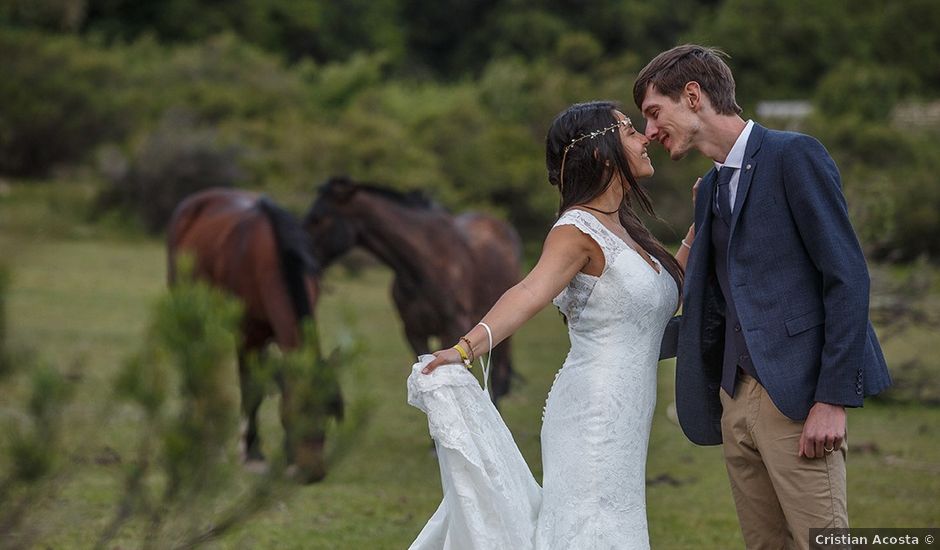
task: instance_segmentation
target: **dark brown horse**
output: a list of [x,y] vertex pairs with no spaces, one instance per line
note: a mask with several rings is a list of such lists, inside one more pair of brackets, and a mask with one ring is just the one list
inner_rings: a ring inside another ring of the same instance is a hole
[[[193,275],[229,292],[242,302],[244,309],[238,353],[242,409],[244,415],[243,450],[246,461],[264,461],[257,426],[257,412],[264,396],[263,389],[253,383],[248,361],[253,353],[261,354],[268,343],[274,341],[283,351],[298,348],[302,342],[302,321],[312,318],[318,295],[318,267],[311,255],[309,238],[294,218],[267,198],[250,192],[222,189],[211,189],[189,196],[175,209],[168,228],[168,277],[171,285],[177,277],[177,255],[188,254],[193,257]],[[285,430],[285,452],[303,481],[317,481],[325,475],[324,446],[324,426],[305,423],[299,412],[317,404],[299,403],[294,395],[323,395],[323,391],[318,392],[302,391],[300,385],[311,381],[296,379],[296,374],[276,373],[281,393],[281,421]],[[337,388],[330,388],[327,407],[337,416],[341,413],[341,402]]]
[[[402,193],[381,187],[357,183],[345,177],[335,177],[322,185],[303,223],[313,239],[315,255],[324,268],[356,245],[363,247],[394,271],[392,297],[402,319],[406,338],[416,355],[429,353],[429,337],[438,337],[441,345],[450,345],[472,328],[507,289],[519,281],[521,246],[517,232],[507,223],[480,213],[470,213],[454,216],[419,193]],[[509,392],[511,373],[510,344],[508,338],[492,352],[492,387],[495,399]]]

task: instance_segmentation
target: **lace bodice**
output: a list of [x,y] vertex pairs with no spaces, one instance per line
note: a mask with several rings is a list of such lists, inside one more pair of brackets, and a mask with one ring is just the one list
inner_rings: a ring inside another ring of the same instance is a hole
[[[638,253],[607,228],[593,215],[583,210],[577,209],[570,209],[561,216],[553,226],[573,225],[596,241],[605,255],[605,267],[601,277],[622,253],[627,250],[643,259]],[[553,299],[553,303],[566,317],[569,323],[577,323],[581,312],[593,290],[594,286],[600,277],[578,272],[568,286],[564,289]],[[653,258],[659,272],[663,270],[657,259]]]

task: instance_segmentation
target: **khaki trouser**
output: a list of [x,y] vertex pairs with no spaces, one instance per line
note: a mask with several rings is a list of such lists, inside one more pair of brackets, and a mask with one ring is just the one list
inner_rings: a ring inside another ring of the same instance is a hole
[[804,549],[809,548],[809,528],[848,528],[845,460],[847,449],[845,441],[840,449],[821,458],[811,459],[799,456],[799,444],[803,423],[791,420],[778,410],[763,387],[752,376],[740,375],[734,399],[719,389],[724,410],[721,421],[724,455],[739,520],[747,550],[795,548]]

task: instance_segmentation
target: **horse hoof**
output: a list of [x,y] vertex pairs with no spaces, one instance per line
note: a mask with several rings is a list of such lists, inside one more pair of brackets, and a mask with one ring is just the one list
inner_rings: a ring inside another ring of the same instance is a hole
[[310,470],[302,468],[295,464],[290,464],[285,471],[285,476],[292,481],[303,484],[308,484],[315,483],[324,479],[326,472],[323,468],[318,468]]
[[240,442],[238,453],[239,459],[241,463],[246,464],[252,462],[267,462],[264,453],[260,451],[260,446],[254,446],[247,450],[244,445]]
[[269,467],[268,463],[264,460],[252,459],[244,461],[243,466],[245,470],[251,473],[261,475],[268,473]]

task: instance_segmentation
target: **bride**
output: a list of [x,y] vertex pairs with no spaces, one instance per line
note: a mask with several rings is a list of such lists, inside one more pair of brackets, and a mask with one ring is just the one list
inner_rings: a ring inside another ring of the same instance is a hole
[[[565,317],[572,347],[552,386],[546,402],[541,433],[543,480],[540,505],[534,499],[531,530],[535,538],[526,545],[541,549],[649,548],[645,501],[645,467],[649,435],[656,396],[656,373],[663,330],[677,309],[692,228],[674,258],[639,220],[632,206],[636,201],[647,213],[653,214],[649,197],[636,181],[654,174],[646,149],[649,141],[610,101],[572,105],[555,119],[546,138],[546,159],[549,181],[560,193],[560,216],[548,234],[537,266],[518,284],[506,292],[478,324],[450,348],[439,351],[416,366],[417,384],[450,374],[439,366],[467,365],[506,338],[551,301]],[[447,518],[442,506],[412,547],[477,547],[472,530],[445,534]],[[505,467],[526,472],[496,472],[501,487],[510,478],[531,474],[521,459]],[[440,460],[446,491],[453,463]],[[494,502],[471,503],[471,508],[493,509]],[[409,378],[409,399],[414,388]],[[468,504],[464,493],[460,506]]]

